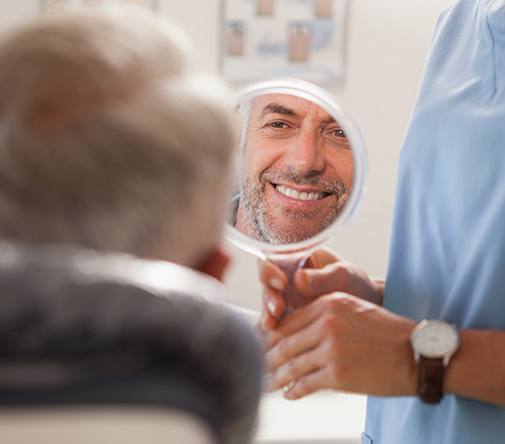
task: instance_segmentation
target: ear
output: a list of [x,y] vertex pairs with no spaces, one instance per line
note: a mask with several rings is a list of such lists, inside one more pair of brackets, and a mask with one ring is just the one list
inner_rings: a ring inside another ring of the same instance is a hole
[[222,282],[224,277],[225,272],[230,262],[230,258],[228,254],[220,247],[215,247],[211,252],[195,269],[199,271],[207,274]]

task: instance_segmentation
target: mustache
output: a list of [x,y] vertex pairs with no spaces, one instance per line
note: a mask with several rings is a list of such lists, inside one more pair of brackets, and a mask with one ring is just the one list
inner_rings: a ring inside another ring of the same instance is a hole
[[349,190],[340,179],[330,180],[321,176],[321,174],[317,172],[301,175],[292,169],[289,169],[281,171],[272,171],[267,169],[260,173],[259,180],[262,192],[266,185],[266,183],[271,182],[275,183],[282,182],[286,182],[298,185],[307,185],[316,186],[321,191],[330,194],[336,194],[338,197],[344,194]]

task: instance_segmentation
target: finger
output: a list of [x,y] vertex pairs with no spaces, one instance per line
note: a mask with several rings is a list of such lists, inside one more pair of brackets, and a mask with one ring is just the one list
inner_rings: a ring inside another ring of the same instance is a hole
[[324,304],[322,300],[317,300],[302,308],[295,310],[284,317],[279,323],[276,329],[271,331],[265,332],[265,348],[268,350],[273,347],[276,343],[282,339],[292,335],[298,331],[303,329],[313,322],[324,310]]
[[339,261],[331,264],[326,265],[322,268],[318,269],[301,269],[296,271],[294,278],[296,286],[300,293],[307,298],[312,299],[324,294],[334,292],[345,291],[348,285],[349,274],[343,262]]
[[275,329],[284,311],[285,307],[285,303],[282,295],[275,291],[266,288],[263,292],[262,300],[261,327],[264,332]]
[[308,259],[305,261],[304,268],[313,268],[317,269],[322,268],[327,265],[333,263],[342,261],[343,259],[331,250],[327,248],[321,248],[316,251],[310,255]]
[[313,393],[319,390],[331,388],[331,379],[328,367],[323,367],[299,379],[293,384],[290,387],[284,394],[284,398],[291,400],[299,399],[305,396]]
[[262,332],[266,332],[272,330],[277,326],[278,320],[270,315],[267,311],[263,311],[261,315],[260,327]]
[[287,282],[287,278],[280,268],[271,262],[268,261],[260,263],[260,280],[263,285],[268,288],[281,292],[286,288]]
[[278,320],[282,315],[285,309],[285,302],[282,294],[275,290],[269,289],[268,288],[263,291],[262,301],[263,299],[263,311],[267,313],[272,317]]
[[324,338],[325,331],[324,326],[325,318],[320,318],[307,327],[291,335],[280,340],[271,348],[267,351],[264,357],[266,367],[269,372],[275,371],[278,367],[286,365],[290,361],[297,356],[304,354],[320,344]]
[[266,390],[273,391],[285,386],[306,376],[325,365],[326,354],[325,353],[323,347],[317,347],[309,351],[290,360],[273,372],[269,374],[267,381]]

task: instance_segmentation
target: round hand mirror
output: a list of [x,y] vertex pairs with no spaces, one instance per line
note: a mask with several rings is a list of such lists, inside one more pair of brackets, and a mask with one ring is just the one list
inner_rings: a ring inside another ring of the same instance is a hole
[[[240,126],[240,142],[237,148],[237,182],[230,203],[230,214],[226,233],[227,239],[239,247],[263,259],[268,258],[282,267],[289,278],[317,246],[329,238],[355,211],[362,195],[366,172],[366,155],[362,140],[354,125],[327,91],[311,83],[293,79],[279,79],[252,85],[243,91],[237,98],[237,120]],[[289,307],[295,308],[301,304],[294,294],[285,294]]]

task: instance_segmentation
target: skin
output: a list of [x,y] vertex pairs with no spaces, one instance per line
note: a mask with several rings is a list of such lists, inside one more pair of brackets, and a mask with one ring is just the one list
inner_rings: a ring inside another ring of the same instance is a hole
[[[298,290],[310,301],[308,305],[281,318],[283,312],[282,291],[286,284],[286,277],[274,264],[267,262],[260,266],[260,275],[264,288],[262,323],[265,346],[265,359],[267,371],[266,386],[269,391],[289,386],[284,395],[287,399],[297,399],[321,389],[331,389],[379,396],[414,396],[416,392],[416,368],[410,343],[410,335],[417,322],[397,315],[381,307],[385,284],[383,280],[370,278],[365,271],[326,250],[320,250],[313,254],[309,263],[316,268],[298,270],[294,277]],[[457,395],[505,407],[505,332],[490,330],[460,330],[461,344],[446,370],[444,392]]]
[[193,268],[197,271],[204,273],[214,278],[223,283],[225,274],[229,266],[230,262],[230,256],[220,247],[214,247],[209,253],[205,255],[203,259],[197,264]]
[[[340,125],[321,107],[307,100],[284,94],[270,94],[254,98],[251,103],[243,155],[244,175],[236,219],[236,229],[249,236],[270,243],[286,243],[297,242],[314,236],[328,226],[341,211],[351,191],[354,171],[352,149]],[[278,186],[287,187],[300,193],[317,193],[318,200],[304,200],[283,194]]]

